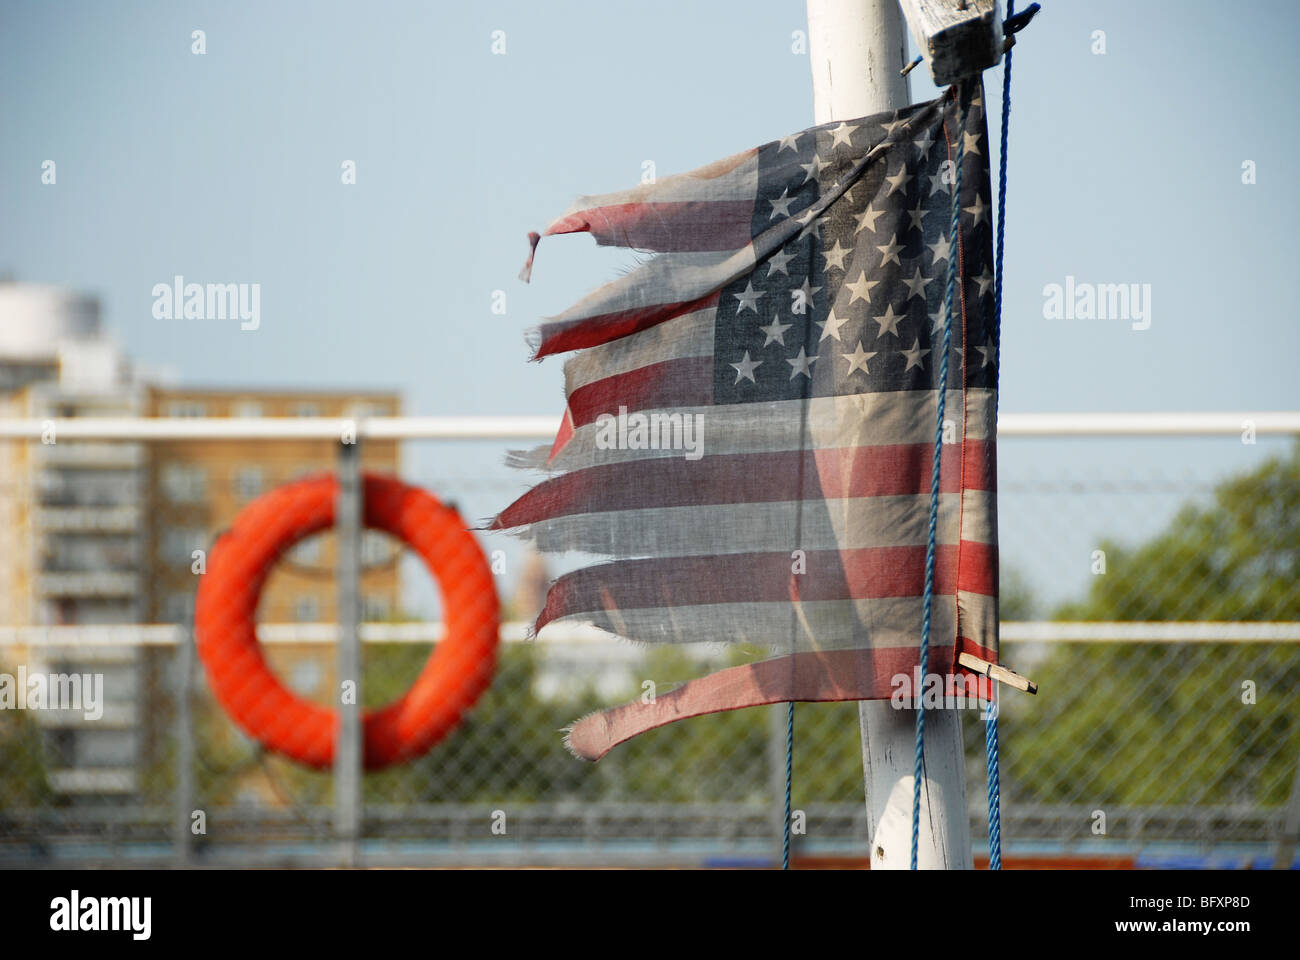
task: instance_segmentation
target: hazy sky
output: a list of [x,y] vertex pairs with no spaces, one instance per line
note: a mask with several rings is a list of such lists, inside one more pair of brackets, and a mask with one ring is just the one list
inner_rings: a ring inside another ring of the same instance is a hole
[[[398,388],[411,414],[558,413],[562,405],[560,363],[528,364],[521,331],[612,276],[620,260],[582,236],[543,243],[531,287],[517,281],[526,239],[579,195],[633,186],[648,159],[661,175],[683,171],[812,124],[809,59],[791,52],[792,31],[807,29],[799,0],[633,3],[11,2],[0,3],[0,270],[22,280],[67,284],[102,296],[106,322],[134,359],[197,384]],[[1282,0],[1250,3],[1050,0],[1016,47],[1001,404],[1006,411],[1296,409],[1300,333],[1291,307],[1298,270],[1294,41],[1300,33],[1300,5]],[[260,283],[261,329],[245,333],[235,321],[155,320],[150,289],[178,274],[192,281]],[[1083,282],[1151,284],[1151,328],[1137,331],[1125,320],[1045,320],[1043,288],[1070,275]],[[1132,447],[1074,446],[1059,463],[1166,461],[1237,471],[1262,452],[1232,444]],[[412,459],[433,476],[454,456],[465,476],[499,460],[500,448],[453,454],[424,444]],[[912,75],[914,100],[935,95],[921,68]],[[43,161],[57,162],[57,185],[41,184]],[[491,313],[493,290],[506,291],[508,314]],[[998,110],[999,72],[989,74],[991,116]],[[341,163],[355,161],[357,184],[341,184]],[[206,54],[192,54],[192,30],[205,30]],[[1257,184],[1242,184],[1242,162],[1255,162]],[[506,502],[494,494],[475,506],[484,514]],[[491,52],[495,30],[505,31],[505,56]],[[1093,53],[1095,30],[1105,31],[1105,55]]]

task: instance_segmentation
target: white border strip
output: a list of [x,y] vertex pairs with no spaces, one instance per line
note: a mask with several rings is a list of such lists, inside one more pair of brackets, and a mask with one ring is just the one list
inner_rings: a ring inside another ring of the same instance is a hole
[[1070,643],[1291,643],[1300,642],[1300,622],[1230,622],[1208,621],[1182,622],[1040,622],[1004,622],[1001,626],[1001,640],[1011,642]]
[[[1071,643],[1300,643],[1300,622],[1029,622],[1003,622],[1000,636],[1005,642]],[[0,646],[83,647],[175,646],[183,635],[184,627],[166,624],[112,625],[0,627]],[[441,622],[396,624],[370,623],[361,625],[362,642],[412,644],[438,642],[445,632]],[[338,627],[327,623],[258,625],[258,639],[265,644],[330,644],[336,641]],[[557,623],[548,625],[536,642],[540,645],[617,644],[617,639],[590,625]],[[528,622],[513,621],[501,625],[501,641],[508,643],[527,643]]]
[[[378,417],[355,420],[340,418],[130,418],[0,419],[0,439],[41,440],[52,426],[56,440],[115,440],[124,441],[341,439],[346,436],[377,440],[552,440],[557,432],[560,418],[548,416],[432,416],[428,417]],[[1252,426],[1256,435],[1300,435],[1300,411],[1165,413],[1006,413],[999,416],[999,437],[1165,436],[1240,435]]]

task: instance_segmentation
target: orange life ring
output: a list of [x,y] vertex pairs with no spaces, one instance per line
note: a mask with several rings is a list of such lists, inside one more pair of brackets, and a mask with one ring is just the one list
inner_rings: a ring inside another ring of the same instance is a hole
[[[302,698],[285,687],[267,664],[255,631],[255,616],[263,584],[278,558],[296,542],[334,524],[338,485],[335,476],[315,476],[275,489],[249,504],[214,545],[197,592],[195,618],[197,649],[216,699],[243,730],[271,749],[315,768],[332,766],[338,719],[336,711]],[[376,769],[420,755],[449,732],[492,680],[499,634],[499,607],[493,576],[483,552],[457,512],[423,490],[386,476],[364,474],[364,526],[390,532],[418,553],[440,586],[446,631],[411,688],[401,698],[381,708],[363,713],[365,768]]]

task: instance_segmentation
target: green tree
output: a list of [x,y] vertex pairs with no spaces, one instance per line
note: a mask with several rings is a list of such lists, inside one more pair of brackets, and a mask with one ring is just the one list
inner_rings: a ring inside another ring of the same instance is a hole
[[[1285,644],[1131,644],[1064,644],[1033,671],[1043,691],[1034,705],[1016,703],[1008,717],[1033,724],[1037,734],[1018,738],[1012,782],[1020,799],[1131,804],[1241,803],[1272,806],[1285,801],[1300,744],[1296,697],[1300,686],[1300,650]],[[1096,577],[1086,599],[1059,607],[1056,619],[1074,621],[1300,621],[1300,447],[1272,459],[1254,471],[1219,484],[1209,502],[1185,504],[1162,532],[1136,547],[1106,541],[1106,575]]]
[[7,710],[0,726],[0,808],[26,808],[48,805],[54,796],[46,774],[46,766],[42,744],[42,730],[27,711]]

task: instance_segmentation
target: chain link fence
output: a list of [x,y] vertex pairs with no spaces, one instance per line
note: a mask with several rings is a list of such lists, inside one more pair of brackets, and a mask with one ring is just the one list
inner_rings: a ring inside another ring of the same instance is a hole
[[[1109,856],[1130,861],[1261,865],[1292,854],[1300,818],[1300,448],[1281,440],[1109,441],[1106,449],[1016,438],[1002,443],[1003,661],[1039,683],[1039,696],[1001,695],[1003,834],[1007,857]],[[335,776],[268,750],[233,723],[195,653],[192,602],[148,596],[151,584],[174,583],[176,565],[191,569],[190,591],[221,551],[204,552],[230,520],[178,534],[147,528],[162,489],[130,478],[30,482],[12,470],[0,488],[12,549],[31,549],[29,571],[6,567],[9,617],[0,627],[0,672],[14,690],[47,677],[46,702],[0,709],[0,864],[306,864],[339,862]],[[466,702],[427,753],[364,774],[360,784],[360,861],[369,864],[768,864],[779,861],[785,766],[785,706],[695,718],[636,737],[594,766],[571,758],[562,745],[561,729],[590,710],[639,697],[647,680],[661,689],[744,658],[747,653],[718,645],[650,650],[556,627],[532,642],[525,635],[549,571],[505,536],[481,535],[505,615],[490,686]],[[392,537],[372,533],[361,555],[361,706],[374,709],[404,696],[443,640],[448,610],[416,557]],[[321,531],[249,581],[263,590],[258,636],[267,666],[285,688],[324,711],[337,709],[336,545]],[[792,802],[803,818],[794,838],[795,862],[865,857],[868,845],[856,704],[798,705]],[[435,468],[406,469],[405,480],[455,505],[470,524],[508,503],[523,482],[490,465],[448,471],[445,448]],[[985,835],[983,713],[964,713],[972,834],[978,854]],[[107,513],[135,504],[139,519],[116,535],[109,519],[68,527],[67,509]]]

